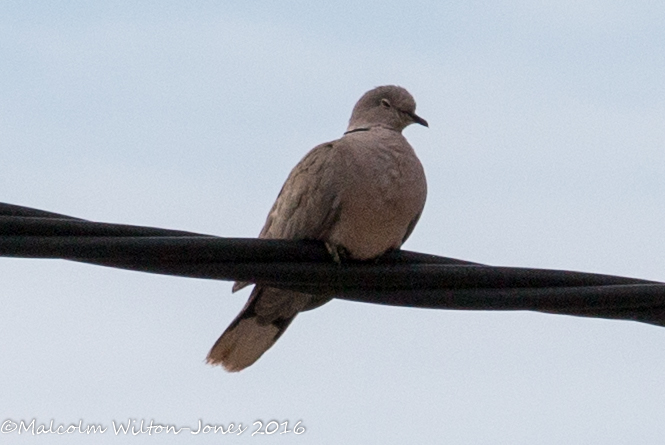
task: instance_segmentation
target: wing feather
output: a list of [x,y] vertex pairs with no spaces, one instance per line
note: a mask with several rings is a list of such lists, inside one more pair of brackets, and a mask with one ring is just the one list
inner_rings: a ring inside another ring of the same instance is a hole
[[[320,240],[325,239],[339,217],[340,211],[339,176],[336,171],[339,164],[336,161],[337,154],[336,141],[319,145],[311,150],[293,169],[284,184],[276,200],[269,213],[263,228],[259,234],[259,238],[270,239],[290,239],[294,240],[307,239]],[[236,282],[233,287],[233,292],[242,289],[250,283],[245,282]]]
[[280,192],[268,216],[259,238],[280,239],[322,239],[331,229],[339,212],[339,189],[336,185],[337,177],[335,173],[336,159],[335,143],[326,143],[318,146],[311,150],[291,172]]

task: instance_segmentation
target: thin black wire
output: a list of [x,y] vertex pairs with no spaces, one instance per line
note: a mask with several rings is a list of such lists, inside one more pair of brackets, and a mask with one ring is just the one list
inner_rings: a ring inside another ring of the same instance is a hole
[[376,261],[335,264],[321,242],[229,238],[156,228],[93,222],[40,210],[0,203],[0,256],[30,258],[57,258],[137,271],[209,279],[256,282],[276,287],[332,296],[353,301],[399,306],[442,309],[475,310],[530,310],[550,313],[632,320],[665,326],[665,284],[646,280],[569,271],[488,266],[461,260],[407,251],[390,252]]

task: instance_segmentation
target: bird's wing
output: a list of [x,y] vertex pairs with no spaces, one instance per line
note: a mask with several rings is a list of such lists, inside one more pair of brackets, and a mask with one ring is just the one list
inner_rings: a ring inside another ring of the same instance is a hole
[[336,160],[338,155],[334,142],[318,145],[313,149],[294,167],[282,188],[268,216],[259,238],[280,239],[322,239],[331,229],[339,215],[339,190]]
[[[335,141],[319,145],[311,150],[293,169],[283,186],[272,208],[260,233],[259,238],[270,239],[291,239],[295,240],[304,239],[324,239],[340,216],[340,198],[339,167],[339,154]],[[245,282],[236,282],[233,288],[234,292],[250,284]]]
[[401,244],[404,244],[409,237],[413,231],[419,220],[422,214],[422,208],[419,213],[412,219],[408,226],[404,236]]

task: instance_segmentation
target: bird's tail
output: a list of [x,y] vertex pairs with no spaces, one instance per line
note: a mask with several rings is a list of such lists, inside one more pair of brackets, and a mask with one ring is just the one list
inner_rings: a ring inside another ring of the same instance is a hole
[[298,313],[302,310],[309,300],[309,295],[291,291],[286,291],[268,287],[256,286],[253,290],[247,303],[243,309],[216,342],[208,354],[207,363],[214,365],[222,365],[227,371],[237,372],[253,364],[277,341]]

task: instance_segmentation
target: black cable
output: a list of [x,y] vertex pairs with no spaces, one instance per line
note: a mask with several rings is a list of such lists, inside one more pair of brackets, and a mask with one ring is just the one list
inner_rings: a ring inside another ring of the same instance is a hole
[[651,281],[597,274],[566,271],[488,266],[456,259],[400,250],[388,253],[375,261],[334,263],[322,243],[314,241],[299,241],[229,238],[156,228],[93,222],[40,210],[0,203],[0,256],[30,258],[57,258],[138,271],[209,279],[258,282],[272,286],[334,296],[341,299],[398,306],[445,309],[484,310],[531,310],[550,313],[632,320],[665,326],[665,284]]

